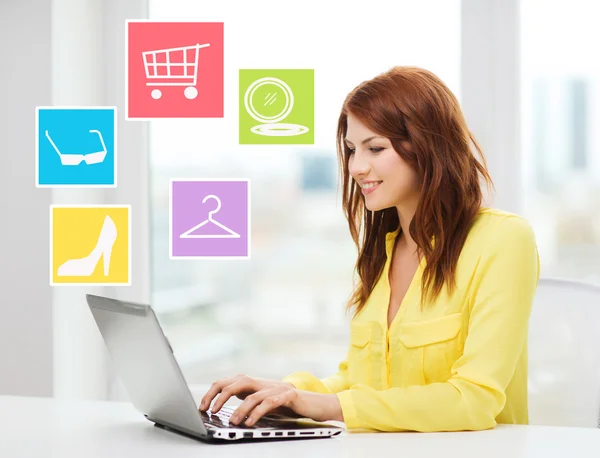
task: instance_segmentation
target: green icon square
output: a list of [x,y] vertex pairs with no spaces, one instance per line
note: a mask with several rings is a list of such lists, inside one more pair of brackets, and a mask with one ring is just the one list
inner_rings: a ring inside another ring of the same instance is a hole
[[239,144],[314,144],[314,69],[285,69],[273,70],[241,69],[239,73]]

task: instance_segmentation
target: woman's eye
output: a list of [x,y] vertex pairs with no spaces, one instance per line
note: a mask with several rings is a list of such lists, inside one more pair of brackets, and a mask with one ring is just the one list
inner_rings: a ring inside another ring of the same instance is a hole
[[[372,147],[368,149],[373,153],[378,153],[384,150],[386,148],[380,147]],[[355,152],[355,148],[352,148],[348,147],[348,150],[349,154],[354,154]]]

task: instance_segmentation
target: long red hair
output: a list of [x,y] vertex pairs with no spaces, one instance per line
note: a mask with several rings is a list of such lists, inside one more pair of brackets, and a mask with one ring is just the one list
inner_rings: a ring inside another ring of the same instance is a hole
[[[480,184],[481,179],[493,187],[482,150],[468,128],[457,99],[442,81],[430,71],[415,67],[395,67],[384,73],[362,83],[349,93],[344,103],[339,117],[336,144],[343,185],[342,201],[351,234],[359,253],[356,265],[359,281],[348,303],[348,309],[355,308],[355,315],[361,310],[380,276],[386,261],[386,233],[398,229],[399,218],[395,207],[372,212],[365,207],[363,196],[348,171],[349,150],[344,140],[347,130],[347,119],[349,112],[376,134],[389,138],[394,149],[419,175],[422,185],[417,209],[409,228],[410,235],[417,245],[419,256],[424,256],[426,263],[422,278],[422,301],[435,299],[446,284],[450,295],[455,287],[456,264],[469,231],[483,205],[483,195]],[[481,161],[474,155],[471,144],[477,152]]]

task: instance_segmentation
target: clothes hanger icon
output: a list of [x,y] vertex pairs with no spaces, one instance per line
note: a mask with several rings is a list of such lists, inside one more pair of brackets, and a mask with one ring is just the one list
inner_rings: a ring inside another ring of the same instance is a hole
[[[183,233],[178,237],[183,239],[190,238],[240,238],[240,235],[212,218],[212,215],[216,213],[220,210],[221,206],[221,202],[219,198],[215,195],[210,194],[206,196],[202,201],[203,205],[208,199],[215,199],[218,205],[216,209],[210,211],[207,219],[193,227]],[[228,232],[230,234],[217,234],[213,235],[209,234],[203,234],[191,235],[193,232],[209,223],[209,222],[215,225]]]

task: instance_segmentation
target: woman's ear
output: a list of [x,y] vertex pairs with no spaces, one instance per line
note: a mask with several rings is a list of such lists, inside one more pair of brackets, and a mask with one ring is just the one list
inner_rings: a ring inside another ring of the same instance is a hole
[[402,148],[409,152],[413,152],[413,150],[411,142],[407,140],[402,140],[401,143]]

